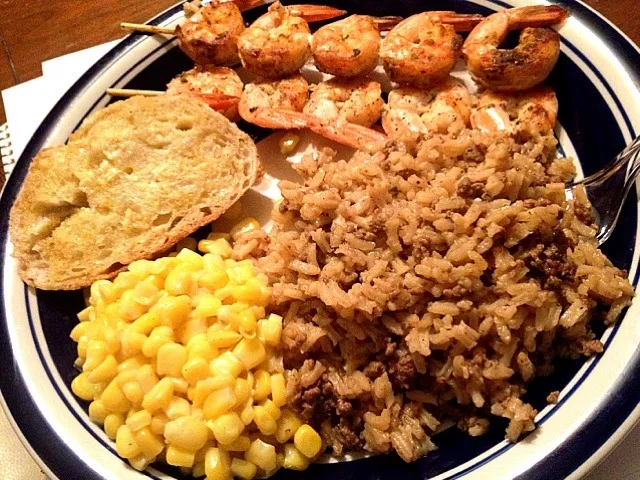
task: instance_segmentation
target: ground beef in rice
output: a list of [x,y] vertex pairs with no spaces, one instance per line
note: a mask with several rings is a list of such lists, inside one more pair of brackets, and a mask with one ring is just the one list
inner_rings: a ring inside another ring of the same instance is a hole
[[305,157],[297,167],[303,182],[280,181],[283,200],[273,214],[275,227],[266,246],[261,236],[253,240],[265,254],[256,261],[273,286],[272,310],[285,317],[282,347],[289,403],[321,433],[326,444],[338,455],[355,448],[378,452],[395,451],[408,462],[435,448],[429,437],[444,420],[452,420],[471,435],[481,435],[489,429],[489,419],[495,415],[509,420],[506,435],[512,442],[533,429],[536,411],[523,397],[532,378],[552,373],[554,357],[598,354],[603,349],[590,327],[597,310],[608,324],[628,305],[633,292],[624,272],[615,268],[597,247],[590,208],[583,193],[567,203],[563,188],[575,173],[570,159],[556,159],[556,139],[548,135],[520,144],[512,138],[466,130],[454,138],[436,134],[425,139],[414,156],[395,144],[375,154],[357,152],[350,160],[338,159],[330,149]]

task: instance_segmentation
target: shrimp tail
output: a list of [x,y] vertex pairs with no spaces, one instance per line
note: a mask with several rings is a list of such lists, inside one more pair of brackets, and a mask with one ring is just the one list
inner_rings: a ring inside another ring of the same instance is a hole
[[372,17],[379,31],[382,32],[388,31],[390,30],[403,20],[403,18],[398,16],[383,16],[381,17]]
[[237,105],[240,99],[236,96],[232,96],[221,93],[195,93],[195,96],[206,103],[212,108],[216,110],[225,110],[229,108],[233,107]]
[[240,102],[238,111],[241,117],[246,121],[260,127],[275,130],[303,129],[309,127],[311,117],[303,113],[287,110],[275,109],[267,107],[260,107],[253,109],[248,108],[245,102]]
[[370,128],[348,122],[324,123],[315,118],[307,125],[310,130],[324,137],[346,146],[358,149],[374,152],[378,151],[384,147],[389,140],[386,135]]
[[546,6],[539,5],[537,6],[530,6],[506,10],[509,17],[510,29],[517,30],[529,27],[542,27],[560,24],[570,15],[568,11],[556,5]]
[[485,18],[483,15],[477,14],[461,14],[454,12],[446,12],[433,12],[438,14],[438,21],[442,23],[452,25],[457,32],[466,32],[470,31]]
[[347,11],[325,5],[303,4],[299,4],[297,5],[291,5],[286,7],[290,14],[301,17],[308,22],[317,22],[331,19],[345,15]]

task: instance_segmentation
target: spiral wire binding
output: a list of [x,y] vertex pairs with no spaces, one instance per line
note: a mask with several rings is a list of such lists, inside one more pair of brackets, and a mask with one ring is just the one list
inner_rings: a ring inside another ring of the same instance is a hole
[[8,178],[13,169],[16,160],[13,154],[12,144],[11,143],[9,129],[7,123],[3,123],[5,124],[0,125],[0,157],[2,161],[2,164],[5,175]]

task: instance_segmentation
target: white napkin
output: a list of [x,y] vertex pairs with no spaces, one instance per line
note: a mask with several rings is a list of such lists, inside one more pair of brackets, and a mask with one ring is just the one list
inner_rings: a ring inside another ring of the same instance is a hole
[[[42,64],[43,76],[1,91],[12,141],[14,155],[17,159],[43,119],[59,99],[87,69],[119,41],[114,41],[47,61]],[[640,445],[640,426],[636,426],[611,455],[583,479],[586,480],[628,480],[640,478],[640,461],[637,445]]]

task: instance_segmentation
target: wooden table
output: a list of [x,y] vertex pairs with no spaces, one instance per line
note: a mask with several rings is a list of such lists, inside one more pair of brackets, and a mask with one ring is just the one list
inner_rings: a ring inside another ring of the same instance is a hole
[[[0,0],[0,90],[41,75],[41,63],[46,60],[118,38],[123,35],[118,25],[120,21],[142,22],[174,4],[176,0],[164,0],[119,2],[94,0],[61,0],[26,2],[15,0]],[[38,480],[44,477],[12,431],[4,414],[0,411],[0,453],[3,459],[0,463],[0,477],[4,480]],[[588,4],[598,10],[618,26],[636,43],[640,45],[640,29],[638,0],[585,0]],[[5,122],[4,109],[0,101],[0,124]]]

